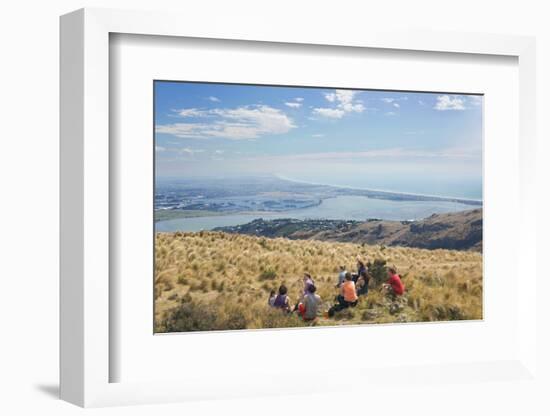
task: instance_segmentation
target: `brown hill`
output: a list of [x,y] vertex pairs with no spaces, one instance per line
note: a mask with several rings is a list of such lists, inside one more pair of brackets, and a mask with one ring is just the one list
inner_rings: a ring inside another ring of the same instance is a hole
[[241,226],[220,228],[219,230],[228,232],[268,237],[285,237],[291,239],[301,239],[359,243],[422,248],[429,249],[442,249],[482,251],[482,208],[460,212],[441,214],[434,214],[422,220],[414,221],[403,221],[369,220],[364,222],[333,220],[305,220],[283,219],[267,221],[260,219]]
[[441,248],[448,249],[481,251],[482,245],[482,209],[444,214],[435,214],[421,221],[409,222],[387,221],[368,221],[353,227],[348,231],[335,232],[331,231],[324,231],[313,233],[306,237],[306,234],[295,233],[292,237],[297,238],[310,238],[329,241],[338,241],[397,246],[414,247],[432,249]]

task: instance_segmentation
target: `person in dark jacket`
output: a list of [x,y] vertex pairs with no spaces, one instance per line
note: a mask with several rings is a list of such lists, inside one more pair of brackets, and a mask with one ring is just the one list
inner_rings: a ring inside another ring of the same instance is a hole
[[370,276],[367,271],[362,271],[357,280],[356,285],[357,295],[360,296],[366,295],[368,294],[369,286]]
[[286,312],[290,312],[291,308],[290,307],[290,300],[287,294],[288,290],[286,286],[285,285],[281,285],[278,290],[278,294],[273,302],[273,307],[282,309],[282,310]]
[[358,283],[357,282],[360,276],[364,273],[368,272],[368,270],[365,264],[362,260],[358,258],[357,261],[357,274],[354,274],[352,275],[354,283]]

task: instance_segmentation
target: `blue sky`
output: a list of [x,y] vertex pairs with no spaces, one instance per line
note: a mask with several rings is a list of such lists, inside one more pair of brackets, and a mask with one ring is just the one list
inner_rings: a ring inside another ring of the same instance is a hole
[[249,176],[274,174],[298,180],[408,192],[452,195],[477,198],[481,195],[482,172],[482,96],[433,93],[418,93],[308,88],[172,82],[156,81],[155,86],[155,147],[157,177]]

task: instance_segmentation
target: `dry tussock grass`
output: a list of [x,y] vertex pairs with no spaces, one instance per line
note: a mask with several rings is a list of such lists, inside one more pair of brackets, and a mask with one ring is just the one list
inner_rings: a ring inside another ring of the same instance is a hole
[[339,265],[345,265],[350,271],[354,270],[357,256],[367,260],[381,259],[397,267],[406,287],[406,294],[399,302],[392,302],[376,288],[372,288],[353,311],[343,311],[333,319],[320,318],[315,325],[335,325],[355,323],[376,323],[476,319],[482,319],[482,257],[480,253],[443,250],[428,250],[399,247],[389,247],[306,240],[271,239],[235,234],[213,232],[177,233],[157,233],[155,271],[155,331],[160,332],[185,330],[231,329],[300,326],[304,324],[294,317],[285,316],[267,306],[267,298],[270,291],[275,290],[283,283],[288,287],[291,302],[295,303],[301,293],[303,272],[308,272],[313,276],[325,310],[330,307],[338,291],[335,287]]

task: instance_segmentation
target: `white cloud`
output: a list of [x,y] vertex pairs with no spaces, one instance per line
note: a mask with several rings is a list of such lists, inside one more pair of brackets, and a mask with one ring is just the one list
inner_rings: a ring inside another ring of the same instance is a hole
[[335,108],[314,108],[313,111],[314,114],[320,115],[324,117],[339,119],[343,117],[345,113],[345,111],[341,109]]
[[396,114],[395,112],[391,111],[390,112],[386,112],[385,115],[388,116],[395,116]]
[[186,147],[187,148],[183,148],[171,149],[169,150],[174,150],[179,153],[182,154],[186,154],[193,155],[197,153],[203,153],[206,151],[203,149],[194,149]]
[[325,97],[329,102],[333,102],[336,101],[336,94],[334,93],[327,93],[326,92]]
[[393,105],[395,108],[400,108],[400,104],[396,102],[394,102]]
[[156,126],[155,132],[160,133],[167,134],[179,137],[187,137],[190,135],[194,134],[195,131],[199,130],[202,126],[206,126],[206,125],[194,123],[175,123],[171,124],[161,125]]
[[222,154],[226,152],[223,150],[215,150],[215,152],[213,153],[218,154]]
[[437,96],[437,100],[434,109],[440,111],[457,110],[461,111],[466,109],[465,104],[465,100],[459,97],[446,95]]
[[343,117],[346,113],[357,112],[359,113],[364,111],[365,107],[360,100],[354,100],[358,92],[350,90],[335,90],[335,92],[327,93],[324,94],[325,99],[331,103],[335,103],[337,107],[328,107],[314,108],[312,113],[330,118],[334,118],[338,119]]
[[159,152],[163,152],[166,151],[166,148],[161,146],[155,146],[155,151]]
[[296,127],[291,119],[280,110],[264,105],[257,105],[253,106],[245,106],[232,109],[222,109],[200,110],[195,109],[177,110],[181,117],[213,117],[212,121],[208,123],[176,123],[157,126],[156,132],[171,135],[182,138],[207,139],[214,138],[224,138],[232,140],[254,139],[267,135],[283,134]]
[[405,96],[401,96],[403,97],[387,97],[381,98],[381,102],[382,101],[389,104],[394,103],[395,103],[398,101],[407,101],[409,97]]
[[470,100],[471,105],[475,106],[479,106],[481,105],[483,101],[483,97],[481,96],[472,96],[471,95]]
[[312,137],[316,138],[320,138],[325,137],[325,135],[320,133],[316,133],[318,134],[312,134]]
[[325,94],[325,98],[330,102],[337,102],[341,104],[348,104],[353,102],[354,97],[357,93],[357,91],[349,90],[335,90],[335,92],[333,93],[329,93]]
[[346,103],[339,106],[346,112],[362,112],[366,109],[365,108],[362,103],[358,103],[352,104],[354,103]]
[[213,102],[219,102],[222,101],[218,98],[214,96],[209,96],[208,99],[209,100]]
[[195,108],[191,108],[189,109],[185,109],[175,110],[180,117],[198,117],[203,116],[205,115],[205,111]]
[[302,105],[303,100],[304,102],[304,98],[300,97],[297,97],[292,100],[294,101],[285,102],[285,105],[292,108],[300,108]]

